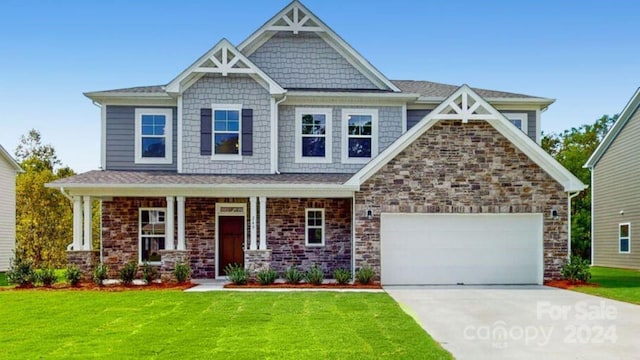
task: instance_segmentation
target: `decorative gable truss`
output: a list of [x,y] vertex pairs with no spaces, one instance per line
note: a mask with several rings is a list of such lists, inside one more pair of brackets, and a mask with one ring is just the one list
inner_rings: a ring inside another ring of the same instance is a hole
[[282,94],[286,91],[265,73],[261,70],[247,58],[227,40],[223,39],[215,46],[169,83],[166,87],[166,91],[170,93],[182,93],[206,74],[219,74],[226,77],[230,74],[246,74],[250,76],[260,84],[272,94]]
[[311,16],[298,6],[293,6],[286,12],[266,27],[266,30],[273,31],[290,31],[297,35],[301,31],[324,32],[323,28],[311,18]]
[[470,121],[486,121],[490,124],[501,134],[563,186],[567,192],[582,191],[587,187],[582,182],[525,134],[517,128],[503,115],[467,85],[463,85],[437,107],[391,145],[354,175],[346,184],[357,186],[362,184],[377,172],[386,164],[426,132],[439,121],[447,120],[451,121],[456,120],[466,123]]

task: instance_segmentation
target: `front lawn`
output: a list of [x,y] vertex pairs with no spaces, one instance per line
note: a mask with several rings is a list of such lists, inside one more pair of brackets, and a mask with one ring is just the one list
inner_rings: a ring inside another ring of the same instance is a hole
[[213,359],[218,358],[251,359],[263,358],[278,359],[323,358],[342,359],[385,358],[400,359],[451,359],[450,355],[425,333],[386,293],[328,293],[306,292],[268,293],[232,292],[188,293],[173,291],[136,291],[118,292],[22,290],[0,291],[0,332],[2,336],[0,358],[38,358],[117,359],[132,358],[177,359]]
[[640,304],[640,271],[623,269],[599,267],[591,267],[592,277],[591,282],[600,285],[596,287],[582,286],[574,288],[573,290],[585,293],[636,304]]

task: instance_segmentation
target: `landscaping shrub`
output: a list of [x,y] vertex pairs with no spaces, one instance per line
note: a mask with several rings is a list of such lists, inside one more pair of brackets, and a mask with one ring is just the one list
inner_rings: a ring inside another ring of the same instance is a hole
[[337,283],[341,285],[344,285],[348,283],[351,279],[351,273],[350,271],[346,269],[341,268],[333,271],[333,276]]
[[186,282],[190,275],[191,271],[190,267],[186,264],[181,262],[177,263],[176,262],[175,268],[173,272],[173,274],[176,279],[177,283],[182,283]]
[[314,265],[306,272],[305,277],[305,281],[310,284],[317,285],[321,285],[324,279],[324,273],[322,269],[318,266]]
[[358,283],[365,285],[370,284],[373,280],[375,276],[375,273],[371,267],[366,266],[361,268],[356,271],[356,275],[355,276]]
[[284,278],[286,283],[291,284],[296,284],[300,283],[303,279],[304,278],[304,274],[295,267],[292,266],[287,269],[284,273]]
[[278,276],[277,272],[271,269],[265,270],[267,269],[265,269],[258,272],[256,277],[259,284],[264,285],[270,285],[274,283]]
[[80,269],[75,265],[69,265],[66,270],[66,274],[65,274],[67,282],[72,286],[76,286],[80,282],[82,275]]
[[135,279],[138,268],[137,264],[133,261],[129,261],[131,262],[126,263],[120,271],[120,279],[123,285],[130,285],[132,284],[134,279]]
[[159,274],[156,268],[152,266],[147,262],[144,262],[142,268],[142,273],[143,279],[147,285],[151,284],[155,279],[157,279]]
[[23,251],[15,251],[14,254],[14,258],[10,260],[10,268],[6,275],[8,283],[13,284],[20,286],[24,286],[33,284],[34,278],[34,272],[31,261],[27,258]]
[[561,272],[563,277],[573,283],[580,281],[587,282],[591,279],[591,272],[589,260],[583,259],[580,256],[572,255],[569,262],[563,266]]
[[249,271],[242,266],[234,263],[235,264],[228,264],[224,270],[226,275],[233,284],[238,285],[242,285],[246,284],[249,278]]
[[34,278],[35,282],[41,283],[44,287],[49,287],[55,283],[57,279],[54,268],[44,268],[37,270],[34,274]]
[[109,272],[109,268],[106,264],[102,263],[100,263],[94,268],[93,275],[93,281],[98,285],[103,285],[103,281],[107,279],[108,277]]

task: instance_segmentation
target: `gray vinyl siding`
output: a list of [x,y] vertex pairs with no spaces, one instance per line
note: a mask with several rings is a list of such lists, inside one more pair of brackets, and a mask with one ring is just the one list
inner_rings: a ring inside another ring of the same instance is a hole
[[328,164],[308,163],[295,163],[295,156],[295,109],[304,106],[280,106],[279,111],[279,167],[281,172],[296,173],[355,173],[366,164],[342,164],[342,109],[378,109],[378,154],[402,135],[402,108],[393,106],[387,107],[343,106],[338,107],[324,106],[308,106],[314,108],[332,108],[332,163]]
[[[268,91],[249,76],[245,75],[207,75],[199,80],[183,94],[183,173],[212,174],[268,174],[271,170],[270,125],[271,97]],[[212,108],[212,104],[241,104],[243,109],[253,109],[252,156],[242,156],[242,160],[212,160],[212,155],[201,155],[200,147],[201,131],[200,124],[201,108]]]
[[407,130],[411,129],[414,126],[428,114],[433,110],[431,109],[411,109],[407,110]]
[[323,88],[346,89],[379,89],[375,85],[326,42],[316,34],[303,32],[296,34],[289,32],[279,32],[266,42],[248,58],[284,88]]
[[531,111],[519,110],[500,110],[501,114],[510,113],[527,114],[527,126],[528,128],[526,133],[532,140],[536,141],[537,137],[539,136],[537,127],[536,126],[536,110]]
[[16,202],[16,192],[15,188],[16,180],[16,170],[0,155],[0,271],[6,271],[9,267],[9,261],[13,256],[13,251],[15,247],[15,236],[16,216],[15,212]]
[[[640,140],[640,110],[636,109],[635,113],[629,120],[596,165],[593,171],[593,182],[592,186],[594,213],[592,219],[594,227],[594,265],[604,266],[640,269],[640,180]],[[630,254],[619,254],[618,233],[618,227],[620,223],[630,223]],[[620,215],[620,210],[624,210],[624,215]]]
[[172,126],[172,142],[171,146],[172,156],[172,164],[135,164],[135,108],[161,108],[163,107],[141,106],[107,106],[106,113],[106,170],[125,170],[148,171],[177,171],[177,108],[171,107],[173,113]]

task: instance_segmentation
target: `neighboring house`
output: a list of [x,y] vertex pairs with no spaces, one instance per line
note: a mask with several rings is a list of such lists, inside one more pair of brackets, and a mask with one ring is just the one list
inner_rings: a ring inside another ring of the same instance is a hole
[[640,243],[637,236],[640,224],[640,89],[638,89],[621,113],[619,117],[585,165],[591,171],[592,215],[592,265],[623,268],[640,269]]
[[[74,241],[68,259],[88,269],[99,257],[115,271],[127,261],[151,262],[167,275],[176,261],[188,261],[195,278],[221,278],[227,265],[235,262],[253,269],[272,268],[280,272],[293,265],[305,270],[313,264],[321,266],[329,277],[333,269],[371,266],[386,284],[491,284],[540,283],[545,279],[557,278],[567,256],[568,193],[582,190],[586,186],[540,148],[540,115],[552,103],[552,99],[422,81],[391,81],[298,1],[293,1],[238,46],[223,39],[168,84],[86,93],[102,110],[102,168],[49,184],[74,197]],[[91,199],[102,200],[102,246],[99,253],[91,247]]]
[[7,151],[0,145],[0,271],[5,271],[9,269],[10,265],[10,259],[14,257],[13,252],[15,248],[16,226],[16,174],[22,171],[20,167]]

